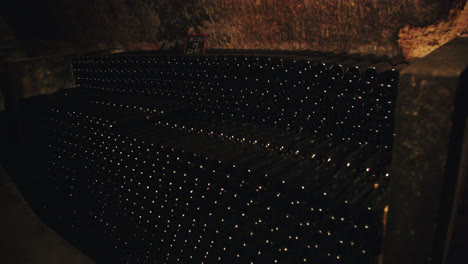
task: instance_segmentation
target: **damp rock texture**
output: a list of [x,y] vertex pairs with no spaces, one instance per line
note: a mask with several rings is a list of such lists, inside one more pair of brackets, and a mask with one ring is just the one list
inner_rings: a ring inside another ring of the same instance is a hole
[[[185,36],[190,33],[209,33],[207,48],[252,49],[305,49],[342,52],[340,51],[393,55],[404,54],[412,57],[414,48],[408,48],[410,42],[417,46],[428,46],[425,42],[419,42],[407,36],[414,35],[412,30],[427,29],[427,34],[431,35],[431,27],[438,28],[439,23],[451,23],[453,17],[458,17],[465,1],[452,0],[450,6],[453,10],[450,16],[442,14],[442,1],[426,0],[290,0],[157,0],[83,0],[79,1],[65,0],[46,0],[42,1],[19,0],[1,4],[1,13],[30,56],[70,53],[102,49],[129,50],[143,50],[165,48],[183,48]],[[434,30],[439,33],[434,38],[443,40],[430,42],[435,46],[454,36],[453,31],[447,32]]]
[[460,10],[457,8],[452,9],[447,19],[445,19],[437,23],[424,27],[411,27],[407,25],[400,30],[398,42],[402,49],[403,54],[408,58],[420,58],[424,57],[433,51],[457,37],[468,37],[468,3],[465,3],[464,7]]

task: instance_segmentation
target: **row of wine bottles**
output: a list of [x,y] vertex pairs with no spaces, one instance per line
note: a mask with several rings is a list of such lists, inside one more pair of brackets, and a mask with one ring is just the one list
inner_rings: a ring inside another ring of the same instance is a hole
[[386,194],[390,179],[391,150],[398,71],[391,58],[317,52],[260,54],[243,54],[200,57],[189,57],[155,54],[128,54],[76,59],[74,69],[78,87],[53,95],[55,103],[44,118],[43,129],[47,131],[48,184],[56,187],[46,204],[53,215],[77,237],[92,236],[108,243],[116,257],[121,263],[376,263],[382,240],[382,213],[387,203]]
[[[49,142],[51,181],[60,187],[56,201],[66,202],[77,235],[86,231],[86,222],[113,239],[117,254],[128,263],[184,263],[192,261],[203,263],[225,262],[284,263],[372,263],[378,254],[381,234],[380,213],[385,204],[381,197],[388,183],[388,153],[370,145],[356,146],[345,151],[345,143],[316,154],[322,158],[314,162],[287,158],[205,135],[195,135],[171,128],[162,128],[145,123],[130,127],[129,120],[109,119],[112,115],[102,114],[101,108],[93,109],[89,105],[86,109],[53,108],[48,118],[51,130]],[[326,160],[336,158],[332,163]]]
[[90,86],[94,88],[138,93],[143,91],[132,90],[133,87],[152,83],[165,82],[171,88],[181,89],[180,85],[202,82],[209,87],[219,87],[220,83],[229,82],[257,81],[261,84],[267,83],[271,86],[288,79],[290,85],[283,83],[288,91],[294,92],[301,89],[293,84],[302,84],[310,87],[320,78],[324,82],[334,82],[341,81],[345,83],[357,85],[361,83],[380,83],[393,84],[398,74],[394,70],[400,68],[406,64],[392,65],[392,61],[383,57],[363,56],[356,54],[348,55],[328,53],[319,53],[311,57],[292,56],[283,58],[279,57],[237,56],[217,56],[198,58],[175,56],[145,57],[113,56],[98,58],[82,58],[74,62],[74,72],[77,79],[77,85]]
[[[202,58],[197,57],[167,56],[151,58],[135,56],[118,56],[78,60],[75,70],[79,80],[89,65],[97,69],[91,70],[100,77],[90,77],[77,83],[82,87],[97,88],[102,91],[130,94],[156,95],[175,98],[188,101],[198,111],[210,116],[245,121],[261,122],[267,125],[302,131],[308,134],[333,134],[343,138],[359,140],[363,142],[370,141],[386,142],[386,146],[391,145],[394,104],[398,77],[398,70],[391,65],[389,60],[369,56],[341,55],[326,53],[317,53],[317,57],[311,57],[307,59],[297,57],[276,58],[249,56],[217,56]],[[366,81],[344,78],[351,72],[364,65],[373,66],[368,68]],[[119,78],[105,78],[107,72],[112,72]],[[122,74],[118,67],[127,71],[129,75]],[[330,58],[320,63],[312,61],[326,58]],[[144,76],[135,73],[147,71]]]

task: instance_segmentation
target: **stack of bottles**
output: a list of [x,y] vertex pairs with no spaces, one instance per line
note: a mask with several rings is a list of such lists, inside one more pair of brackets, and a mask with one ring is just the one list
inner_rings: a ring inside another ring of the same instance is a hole
[[[47,160],[48,182],[55,190],[46,203],[57,223],[69,229],[72,237],[89,236],[99,237],[108,242],[116,259],[122,263],[377,263],[383,237],[383,216],[390,177],[393,119],[400,64],[386,57],[316,52],[269,52],[246,51],[235,54],[226,53],[201,57],[155,54],[119,54],[100,57],[86,57],[75,59],[73,66],[77,87],[55,94],[56,99],[43,123],[48,135],[44,156]],[[96,259],[106,259],[95,250]]]

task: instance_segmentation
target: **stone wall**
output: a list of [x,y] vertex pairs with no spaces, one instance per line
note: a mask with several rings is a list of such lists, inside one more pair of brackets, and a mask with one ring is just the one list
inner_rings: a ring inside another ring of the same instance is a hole
[[369,53],[393,55],[401,54],[402,50],[398,42],[398,36],[401,29],[427,27],[444,19],[441,2],[452,2],[452,8],[461,9],[464,0],[441,1],[427,0],[255,0],[84,0],[77,1],[67,0],[16,0],[3,3],[2,13],[30,56],[36,56],[111,48],[119,50],[135,50],[177,47],[182,47],[187,33],[209,33],[207,48],[272,49],[304,49]]

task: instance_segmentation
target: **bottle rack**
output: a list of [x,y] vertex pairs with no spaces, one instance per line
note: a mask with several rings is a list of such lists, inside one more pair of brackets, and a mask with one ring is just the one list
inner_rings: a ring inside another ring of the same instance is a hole
[[[130,53],[74,59],[73,67],[77,88],[64,90],[53,95],[41,128],[47,135],[43,159],[47,161],[47,184],[55,189],[44,200],[44,211],[57,216],[50,219],[78,241],[88,241],[93,236],[109,243],[115,258],[121,263],[375,263],[381,252],[383,229],[383,213],[386,206],[390,173],[396,92],[401,64],[384,57],[314,52],[262,52],[248,51],[231,54],[227,51],[221,54],[202,57],[187,57],[174,55]],[[107,259],[82,242],[80,247],[98,260]]]

